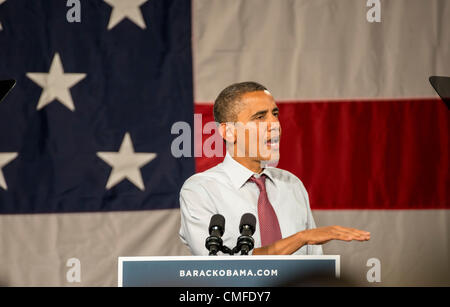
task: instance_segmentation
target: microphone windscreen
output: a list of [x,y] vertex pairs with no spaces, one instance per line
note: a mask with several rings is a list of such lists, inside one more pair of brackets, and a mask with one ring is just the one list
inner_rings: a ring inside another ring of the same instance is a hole
[[211,217],[209,228],[210,235],[213,227],[217,227],[220,228],[220,229],[222,236],[225,230],[225,218],[220,214],[216,214]]
[[242,233],[242,229],[244,225],[249,225],[252,230],[252,234],[255,230],[256,224],[256,218],[253,214],[249,213],[245,213],[241,218],[240,224],[239,227],[240,232]]

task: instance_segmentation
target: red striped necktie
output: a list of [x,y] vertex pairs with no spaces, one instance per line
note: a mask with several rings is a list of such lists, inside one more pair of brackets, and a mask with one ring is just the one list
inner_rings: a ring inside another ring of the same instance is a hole
[[282,238],[279,224],[278,219],[274,210],[268,198],[265,185],[266,175],[264,174],[257,178],[252,176],[248,181],[254,182],[258,187],[260,191],[258,202],[258,218],[260,230],[261,240],[261,245],[265,246],[269,245]]

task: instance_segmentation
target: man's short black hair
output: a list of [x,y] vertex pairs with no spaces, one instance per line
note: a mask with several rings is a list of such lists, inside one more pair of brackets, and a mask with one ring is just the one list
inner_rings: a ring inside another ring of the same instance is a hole
[[214,103],[213,111],[215,121],[219,123],[232,122],[236,121],[236,119],[238,112],[238,103],[243,95],[250,92],[261,91],[267,90],[266,87],[256,82],[250,81],[233,84],[223,89],[216,99]]

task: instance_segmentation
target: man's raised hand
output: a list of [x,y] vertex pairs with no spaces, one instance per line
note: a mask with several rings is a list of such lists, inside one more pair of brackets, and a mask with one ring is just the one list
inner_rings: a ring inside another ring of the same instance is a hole
[[328,226],[326,227],[321,227],[313,229],[307,230],[301,232],[301,239],[304,244],[311,245],[317,245],[324,244],[332,240],[352,241],[353,240],[362,241],[366,241],[370,239],[370,232],[365,231],[341,226]]

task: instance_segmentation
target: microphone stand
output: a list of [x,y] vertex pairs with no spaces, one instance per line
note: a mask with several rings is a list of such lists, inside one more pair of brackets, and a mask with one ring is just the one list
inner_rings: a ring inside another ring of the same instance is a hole
[[233,250],[234,253],[238,253],[240,251],[242,256],[243,255],[248,255],[248,254],[254,247],[254,238],[250,235],[254,233],[251,229],[251,226],[247,225],[243,225],[242,228],[242,235],[238,237],[237,241],[237,245]]
[[221,250],[222,252],[227,254],[232,255],[234,254],[234,248],[233,250],[224,245],[223,247],[222,245],[222,250]]

